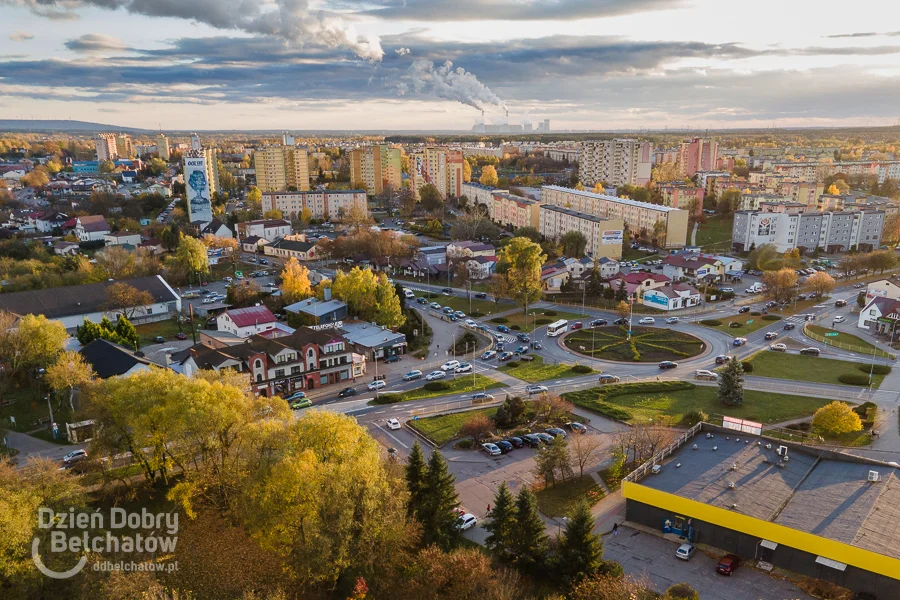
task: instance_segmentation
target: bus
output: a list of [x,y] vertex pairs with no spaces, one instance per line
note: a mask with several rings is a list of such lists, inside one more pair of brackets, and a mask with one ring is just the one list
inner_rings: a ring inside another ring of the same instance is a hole
[[547,326],[547,335],[551,337],[555,337],[566,332],[568,329],[568,320],[559,320]]

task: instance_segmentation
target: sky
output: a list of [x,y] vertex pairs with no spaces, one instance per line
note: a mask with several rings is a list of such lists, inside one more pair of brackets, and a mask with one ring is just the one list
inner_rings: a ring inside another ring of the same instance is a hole
[[860,0],[850,5],[829,0],[758,0],[748,4],[715,0],[0,0],[0,119],[73,119],[140,128],[169,130],[254,129],[288,130],[469,129],[479,120],[516,123],[550,120],[552,129],[629,129],[893,125],[900,122],[900,4],[895,0]]

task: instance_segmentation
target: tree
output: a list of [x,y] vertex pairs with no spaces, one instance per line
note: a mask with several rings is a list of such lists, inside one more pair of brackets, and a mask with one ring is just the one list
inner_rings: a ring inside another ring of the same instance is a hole
[[847,279],[863,266],[860,257],[856,255],[848,255],[842,258],[838,264],[838,268],[842,275]]
[[782,266],[785,268],[796,269],[800,267],[802,263],[802,261],[799,248],[793,248],[793,249],[784,253],[782,261]]
[[430,457],[424,479],[424,492],[421,509],[417,512],[422,526],[422,539],[423,545],[434,544],[445,549],[450,547],[458,535],[458,531],[455,526],[457,515],[455,510],[459,505],[458,497],[455,488],[455,477],[449,472],[447,464],[440,452],[435,449]]
[[639,579],[629,576],[623,576],[617,572],[600,574],[587,578],[580,583],[565,597],[569,600],[653,600],[658,598],[658,594],[653,590],[653,586],[645,574]]
[[780,263],[776,247],[772,244],[765,244],[752,249],[747,260],[747,266],[752,269],[767,271],[780,267]]
[[409,498],[407,505],[407,511],[408,517],[417,517],[418,513],[422,506],[425,491],[424,487],[425,483],[426,465],[421,447],[416,440],[409,456],[405,470],[405,477]]
[[444,208],[443,199],[438,189],[434,185],[429,183],[422,186],[419,190],[419,197],[422,205],[425,210],[432,213],[439,211]]
[[481,175],[478,181],[483,185],[491,187],[497,187],[499,181],[496,169],[493,165],[489,165],[482,167]]
[[246,200],[250,203],[254,205],[260,205],[262,197],[262,193],[258,187],[252,186],[249,190],[246,195]]
[[493,428],[493,424],[489,417],[483,413],[478,412],[473,414],[465,421],[460,429],[460,434],[464,436],[471,437],[476,444],[489,435]]
[[895,268],[899,262],[894,251],[888,250],[877,250],[870,253],[867,257],[868,266],[873,270],[879,270],[882,275],[885,270],[889,270]]
[[562,247],[563,256],[578,258],[583,257],[587,244],[587,240],[581,232],[577,231],[569,231],[562,236],[560,240]]
[[534,574],[543,570],[547,560],[549,551],[549,540],[545,532],[545,523],[538,512],[536,499],[534,495],[527,487],[523,487],[516,498],[515,519],[515,527],[511,541],[511,553],[514,558],[514,563],[524,572]]
[[617,314],[622,318],[628,318],[630,314],[631,310],[630,304],[624,300],[620,300],[617,304],[615,308]]
[[368,212],[367,208],[354,204],[347,213],[343,220],[344,223],[349,227],[353,229],[358,233],[362,228],[366,228],[374,224],[374,221]]
[[718,201],[716,209],[719,214],[726,216],[733,214],[737,210],[740,203],[741,194],[740,190],[733,188],[729,188],[723,192]]
[[91,366],[78,351],[65,351],[58,356],[56,362],[46,369],[46,381],[51,388],[58,391],[69,391],[69,407],[74,415],[75,410],[74,405],[74,394],[76,389],[83,388],[91,382],[95,374]]
[[304,206],[300,214],[300,220],[303,227],[305,228],[309,226],[312,219],[312,210],[308,207]]
[[415,197],[411,189],[405,186],[399,193],[398,199],[400,214],[405,217],[412,216],[415,211],[416,203]]
[[816,272],[808,277],[804,285],[805,285],[806,289],[816,294],[821,297],[830,294],[836,286],[835,280],[828,274],[824,272]]
[[540,243],[542,239],[542,236],[536,228],[529,226],[525,226],[519,228],[515,230],[515,237],[523,237],[528,239],[536,243]]
[[497,303],[502,299],[506,299],[510,298],[510,287],[508,279],[505,275],[495,274],[489,280],[488,285],[491,293],[494,298],[495,303]]
[[515,501],[505,481],[503,481],[496,492],[489,522],[483,527],[490,533],[485,540],[485,545],[494,557],[504,561],[509,560],[511,556],[509,551],[512,544],[516,523],[516,512]]
[[812,422],[813,430],[829,436],[835,436],[843,434],[862,430],[862,423],[859,416],[848,404],[838,401],[834,401],[817,410],[814,415]]
[[688,583],[678,583],[668,587],[662,600],[700,600],[700,596],[697,591],[692,588]]
[[197,275],[209,273],[209,266],[207,250],[204,244],[199,239],[188,237],[182,237],[178,245],[175,256],[177,263],[190,275]]
[[766,297],[778,302],[789,302],[793,299],[797,291],[798,276],[794,269],[783,268],[776,271],[766,271],[763,276],[762,280],[763,284],[767,286]]
[[653,224],[652,235],[652,242],[658,247],[664,247],[666,242],[667,230],[666,222],[662,220],[658,220]]
[[467,161],[463,161],[463,178],[464,182],[471,182],[472,172],[471,164]]
[[176,249],[181,241],[182,235],[176,224],[172,223],[169,227],[163,230],[160,237],[162,244],[168,251],[172,251]]
[[403,314],[399,298],[394,288],[388,280],[387,276],[382,273],[378,278],[378,282],[375,292],[374,321],[381,326],[389,328],[398,327],[402,326],[405,322],[406,318]]
[[126,278],[133,276],[135,259],[134,254],[121,246],[113,246],[107,247],[95,254],[96,264],[105,270],[109,278],[117,279]]
[[628,294],[624,278],[619,280],[619,285],[618,285],[614,295],[614,299],[619,302],[625,302],[628,298]]
[[504,247],[499,252],[497,267],[498,274],[507,279],[510,297],[527,313],[528,305],[539,300],[542,294],[541,270],[546,257],[542,252],[539,245],[523,237],[515,237]]
[[264,212],[263,217],[266,219],[279,220],[283,218],[283,214],[281,210],[275,209],[271,209]]
[[75,337],[84,346],[96,339],[103,339],[117,344],[137,349],[139,341],[139,337],[134,327],[125,316],[120,316],[115,325],[104,315],[99,323],[94,323],[86,318],[82,325],[77,326]]
[[309,269],[303,265],[300,264],[296,257],[291,257],[285,265],[281,273],[282,283],[282,296],[285,304],[289,305],[312,296],[313,292],[309,277]]
[[16,324],[15,318],[8,319],[4,318],[1,323],[14,326],[0,331],[0,357],[12,375],[48,367],[64,349],[68,335],[63,324],[59,321],[49,320],[44,316],[27,314],[20,318]]
[[154,298],[147,290],[140,290],[129,284],[121,282],[116,282],[107,287],[105,294],[106,298],[105,306],[107,310],[117,313],[130,320],[133,319],[138,310],[154,303]]
[[568,587],[576,585],[586,578],[595,575],[602,567],[603,546],[600,535],[593,533],[594,521],[587,503],[582,501],[566,521],[565,530],[561,536],[554,561],[556,571]]
[[718,390],[718,398],[721,403],[728,406],[737,406],[743,404],[743,375],[744,373],[741,361],[734,355],[725,364],[721,371]]
[[592,435],[583,434],[572,436],[569,445],[569,451],[572,459],[579,469],[579,476],[584,478],[584,471],[585,467],[591,464],[599,458],[603,451],[603,443],[600,437]]
[[568,443],[566,439],[560,436],[555,438],[552,443],[535,457],[535,467],[534,472],[536,476],[542,479],[547,487],[552,487],[560,480],[565,481],[572,476],[571,460],[568,449]]
[[24,186],[34,188],[41,188],[49,184],[50,180],[46,167],[39,167],[20,178],[20,183]]

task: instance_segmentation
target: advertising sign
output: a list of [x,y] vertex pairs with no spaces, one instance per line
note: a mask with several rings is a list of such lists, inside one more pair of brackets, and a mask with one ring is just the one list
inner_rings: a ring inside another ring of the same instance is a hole
[[184,170],[189,218],[190,222],[212,222],[211,198],[210,188],[206,170],[206,159],[202,157],[185,157],[184,162]]
[[771,224],[771,220],[768,216],[764,218],[760,219],[758,229],[758,236],[766,236],[770,235]]
[[623,244],[623,230],[603,230],[601,233],[601,245],[612,244]]
[[644,300],[651,303],[660,305],[668,308],[669,301],[668,297],[662,294],[653,293],[649,292],[645,292],[644,296]]
[[744,420],[737,418],[725,416],[723,419],[723,428],[755,435],[761,435],[763,424]]

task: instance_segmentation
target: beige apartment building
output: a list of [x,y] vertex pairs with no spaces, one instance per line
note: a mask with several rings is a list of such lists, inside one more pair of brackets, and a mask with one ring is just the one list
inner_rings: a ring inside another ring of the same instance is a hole
[[540,202],[513,195],[502,191],[492,193],[488,209],[491,220],[502,226],[517,229],[521,227],[533,227],[538,230],[540,226]]
[[445,199],[449,196],[458,197],[462,195],[464,157],[462,150],[454,150],[444,147],[426,147],[413,152],[410,157],[410,172],[411,188],[417,200],[420,199],[419,192],[422,186],[430,183],[434,185]]
[[558,240],[568,232],[575,231],[582,233],[587,241],[585,252],[588,256],[597,259],[605,257],[621,260],[624,237],[624,221],[620,219],[606,219],[559,206],[542,204],[538,206],[539,212],[539,231],[545,238]]
[[156,141],[157,153],[160,159],[168,161],[170,158],[170,152],[169,143],[167,137],[161,133],[157,135]]
[[599,182],[605,182],[618,187],[627,184],[636,185],[644,185],[650,181],[652,168],[653,150],[651,143],[632,139],[615,139],[611,140],[597,140],[581,142],[579,150],[579,177],[584,186],[593,186]]
[[284,217],[294,217],[299,218],[304,208],[309,208],[313,219],[343,219],[354,206],[368,213],[367,195],[365,190],[314,190],[303,192],[263,192],[262,197],[262,211],[279,210]]
[[385,190],[385,185],[389,185],[392,190],[397,191],[401,189],[401,148],[384,145],[375,145],[356,149],[351,152],[350,159],[351,183],[355,186],[364,186],[367,191],[372,194],[382,194]]
[[132,136],[123,134],[116,136],[116,150],[119,158],[134,158],[136,154]]
[[652,232],[656,222],[663,221],[666,226],[666,248],[682,247],[687,244],[688,211],[664,206],[556,186],[542,186],[542,199],[545,204],[557,206],[605,219],[622,219],[632,233]]
[[264,192],[288,191],[305,191],[310,189],[307,149],[302,147],[279,145],[274,145],[257,149],[254,155],[254,161],[258,188]]
[[97,157],[97,160],[101,162],[115,160],[118,156],[116,141],[116,134],[110,133],[100,133],[94,138]]

